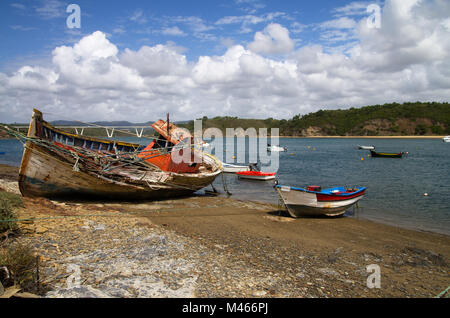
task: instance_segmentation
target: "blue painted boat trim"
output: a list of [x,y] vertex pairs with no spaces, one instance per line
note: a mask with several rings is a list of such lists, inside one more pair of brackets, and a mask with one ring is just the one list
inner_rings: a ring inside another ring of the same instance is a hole
[[325,189],[319,192],[315,191],[310,191],[303,188],[289,187],[291,186],[276,185],[276,188],[280,188],[284,187],[285,188],[289,188],[292,190],[301,191],[309,193],[321,194],[339,196],[351,196],[364,191],[366,190],[366,187],[358,187],[359,190],[354,192],[348,193],[342,193],[338,194],[334,193],[331,192],[336,190],[344,192],[346,191],[345,187],[337,187]]

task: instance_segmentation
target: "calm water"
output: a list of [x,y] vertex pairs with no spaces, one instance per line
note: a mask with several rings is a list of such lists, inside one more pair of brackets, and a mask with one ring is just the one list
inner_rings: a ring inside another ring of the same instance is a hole
[[[442,233],[450,235],[450,143],[444,143],[439,139],[371,139],[286,139],[282,138],[279,145],[288,147],[288,153],[280,153],[280,164],[278,172],[278,180],[280,184],[302,187],[309,185],[319,185],[323,187],[340,186],[364,186],[368,188],[367,194],[359,203],[360,209],[358,217],[400,226]],[[234,198],[248,200],[262,201],[278,204],[278,197],[273,189],[274,181],[253,181],[239,180],[235,175],[225,174],[225,181]],[[23,148],[17,140],[0,140],[0,153],[7,152],[0,156],[0,163],[19,166]],[[409,155],[402,159],[374,158],[368,157],[369,151],[354,149],[358,145],[375,145],[378,151],[393,152],[408,151]],[[222,179],[220,176],[213,184],[219,191],[223,192]],[[232,150],[228,139],[227,151]],[[137,140],[134,138],[121,138],[130,141]],[[140,143],[147,143],[144,139]]]

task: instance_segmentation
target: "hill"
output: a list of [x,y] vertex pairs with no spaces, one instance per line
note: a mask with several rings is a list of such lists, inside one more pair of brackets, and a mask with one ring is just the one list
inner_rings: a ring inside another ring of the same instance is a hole
[[[203,128],[217,127],[225,133],[225,128],[234,128],[241,127],[245,129],[250,127],[259,128],[280,128],[280,136],[400,136],[408,135],[412,136],[437,135],[450,135],[450,104],[433,102],[429,103],[416,102],[412,103],[375,105],[358,108],[331,110],[322,110],[302,116],[298,114],[289,120],[267,119],[240,119],[236,117],[228,117],[202,118]],[[193,121],[183,126],[193,132]]]

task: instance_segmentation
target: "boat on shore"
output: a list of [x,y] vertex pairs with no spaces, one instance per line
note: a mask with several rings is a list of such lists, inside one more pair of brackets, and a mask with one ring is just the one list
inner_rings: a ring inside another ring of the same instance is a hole
[[446,136],[443,138],[443,142],[450,142],[450,136]]
[[276,185],[275,188],[280,198],[283,202],[291,216],[295,218],[303,216],[338,216],[343,215],[345,211],[362,199],[365,193],[366,189],[365,187],[348,188],[342,187],[338,187],[326,189],[322,189],[318,186],[309,186],[305,188],[299,188],[288,186]]
[[[188,195],[211,184],[222,171],[222,164],[217,158],[190,145],[191,136],[167,121],[159,120],[151,126],[159,135],[147,146],[119,141],[82,136],[57,129],[44,120],[41,112],[34,109],[27,136],[22,135],[7,126],[3,127],[11,135],[24,140],[25,144],[19,174],[19,187],[23,196],[56,198],[73,196],[116,199],[158,199]],[[189,154],[190,149],[191,160],[174,160],[174,158]]]
[[226,163],[222,163],[223,168],[223,172],[228,173],[235,173],[239,172],[250,171],[250,167],[249,166],[241,165],[235,165]]
[[237,174],[239,178],[244,179],[259,180],[264,181],[271,180],[276,178],[276,172],[271,172],[251,171],[244,171],[243,172],[239,172],[235,173]]
[[375,150],[375,146],[368,146],[358,145],[358,149],[363,150]]
[[402,158],[403,156],[403,155],[407,154],[406,152],[394,153],[376,152],[372,150],[371,151],[371,157],[375,157],[390,158]]

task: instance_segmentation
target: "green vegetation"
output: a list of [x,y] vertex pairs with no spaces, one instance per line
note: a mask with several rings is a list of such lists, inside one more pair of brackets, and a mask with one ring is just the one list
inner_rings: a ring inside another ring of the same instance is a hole
[[15,231],[18,227],[16,222],[1,222],[3,221],[17,219],[14,209],[21,207],[23,207],[23,202],[21,196],[11,193],[0,191],[0,234],[9,231]]
[[[202,120],[204,129],[215,127],[221,129],[225,134],[225,128],[241,128],[246,129],[250,127],[259,128],[280,128],[280,136],[304,136],[309,134],[307,130],[312,127],[319,135],[337,135],[341,136],[350,135],[356,136],[367,135],[439,135],[450,134],[450,104],[433,102],[429,103],[416,102],[400,104],[396,103],[370,106],[359,108],[352,108],[345,110],[322,110],[302,116],[298,115],[288,120],[279,120],[271,118],[263,120],[259,119],[240,119],[236,117],[217,117],[210,119],[205,116]],[[189,123],[181,126],[193,131],[193,120]]]
[[3,270],[0,274],[0,283],[6,288],[12,286],[19,286],[24,291],[35,292],[37,287],[36,280],[37,274],[36,257],[31,247],[19,244],[12,244],[7,248],[0,251],[0,267],[6,267],[8,271],[8,276]]

